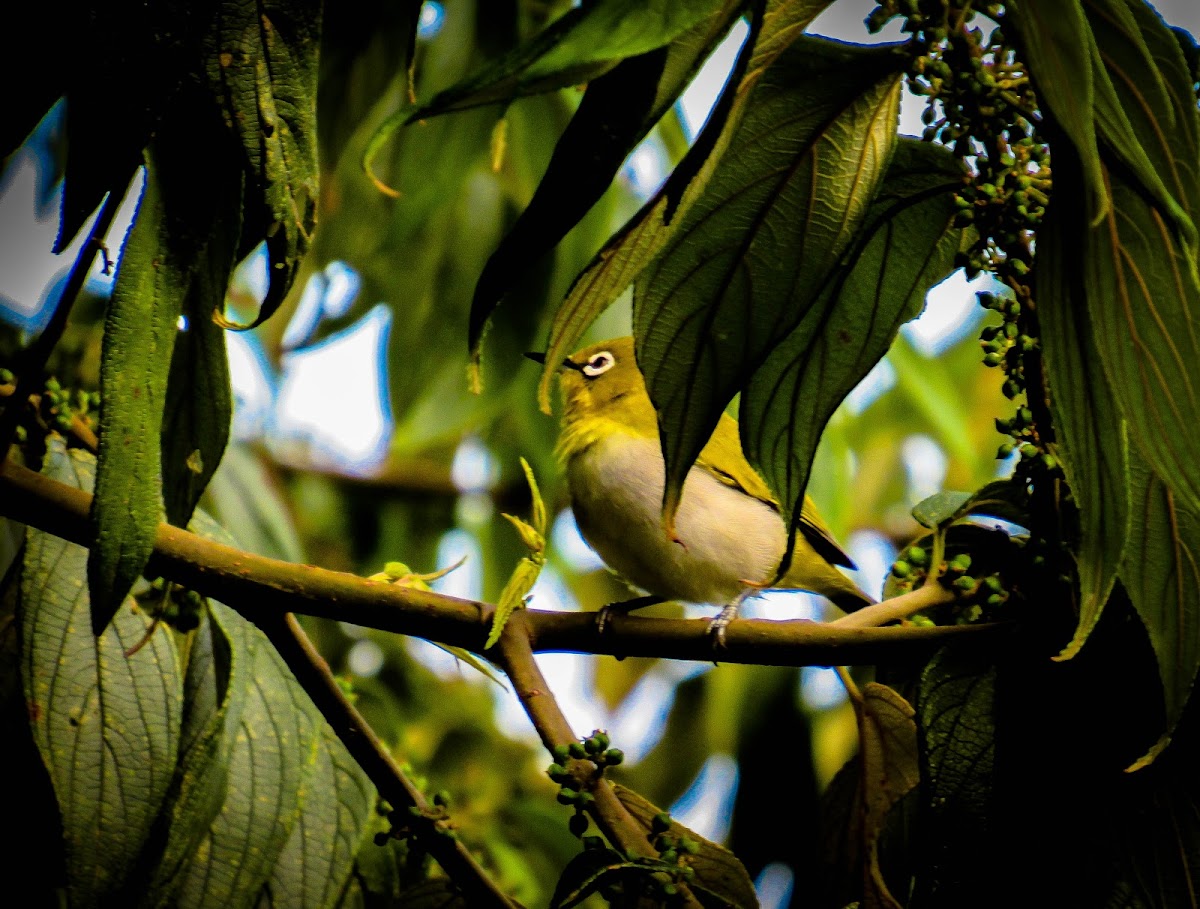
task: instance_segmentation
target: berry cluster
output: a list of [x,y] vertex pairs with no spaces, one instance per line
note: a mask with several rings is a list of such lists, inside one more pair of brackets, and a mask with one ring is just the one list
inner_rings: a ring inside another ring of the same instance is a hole
[[[602,730],[595,730],[592,735],[579,742],[556,746],[553,750],[554,762],[547,769],[548,776],[561,787],[556,799],[560,804],[574,806],[575,812],[568,823],[572,835],[583,838],[588,828],[588,820],[585,812],[594,802],[594,797],[587,787],[590,782],[602,775],[608,767],[622,764],[625,755],[620,749],[610,748],[610,737]],[[579,765],[570,766],[571,760],[578,761],[588,760],[596,767],[594,772],[585,774],[581,772]]]
[[[961,600],[949,606],[954,624],[965,624],[985,619],[996,619],[995,610],[1009,600],[1011,593],[1000,573],[994,572],[982,577],[977,577],[969,573],[973,563],[972,556],[966,552],[961,552],[944,561],[938,579],[940,583],[956,591]],[[918,544],[907,548],[893,564],[890,583],[896,592],[907,592],[923,584],[928,576],[931,560],[928,550]],[[923,614],[918,614],[909,619],[914,625],[927,626],[935,624],[932,618]]]

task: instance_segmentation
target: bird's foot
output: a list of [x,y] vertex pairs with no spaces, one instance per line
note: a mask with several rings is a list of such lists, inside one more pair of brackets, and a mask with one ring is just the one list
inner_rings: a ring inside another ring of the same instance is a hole
[[653,595],[648,595],[627,600],[607,604],[596,611],[596,629],[599,634],[603,634],[609,622],[614,615],[625,615],[634,610],[664,602],[665,598]]
[[738,615],[740,604],[740,600],[724,606],[719,614],[710,622],[707,633],[711,636],[714,650],[719,651],[726,649],[725,631],[727,627]]

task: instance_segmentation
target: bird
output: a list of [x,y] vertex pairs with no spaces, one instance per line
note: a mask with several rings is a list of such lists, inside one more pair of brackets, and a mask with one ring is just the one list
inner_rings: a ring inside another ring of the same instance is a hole
[[[745,599],[766,587],[805,590],[823,595],[847,612],[875,602],[835,566],[856,567],[837,543],[809,497],[805,496],[789,568],[782,578],[774,578],[787,546],[788,532],[778,501],[742,452],[737,420],[725,413],[685,479],[672,535],[661,520],[665,470],[656,413],[635,358],[633,337],[621,337],[587,346],[562,361],[559,377],[564,406],[557,453],[564,466],[574,516],[582,536],[612,571],[647,595],[603,607],[597,620],[602,631],[609,614],[668,600],[723,606],[708,628],[718,646],[725,646],[725,631]],[[526,354],[541,363],[545,355]]]

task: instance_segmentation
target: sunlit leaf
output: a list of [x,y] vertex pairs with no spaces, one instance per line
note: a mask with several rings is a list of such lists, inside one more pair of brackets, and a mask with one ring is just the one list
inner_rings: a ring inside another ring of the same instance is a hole
[[[698,844],[700,850],[687,861],[695,872],[695,884],[727,903],[739,907],[757,907],[759,903],[751,880],[740,860],[729,850],[700,836],[673,819],[665,833],[676,840],[686,836]],[[625,786],[614,784],[614,790],[619,800],[639,824],[649,833],[653,828],[655,817],[663,813],[661,809]]]
[[971,500],[973,494],[960,491],[944,491],[928,497],[917,504],[912,510],[913,518],[924,527],[935,529],[953,521],[966,513],[966,507]]
[[188,285],[189,251],[179,249],[172,234],[173,214],[163,193],[164,181],[158,161],[147,163],[145,191],[118,270],[106,318],[101,356],[100,381],[102,400],[96,490],[91,517],[97,542],[87,559],[93,628],[97,633],[106,626],[149,560],[156,530],[161,518],[161,431],[169,370],[179,317]]
[[1053,213],[1039,234],[1039,313],[1050,404],[1057,441],[1055,448],[1079,510],[1079,538],[1075,553],[1080,589],[1079,618],[1074,638],[1063,651],[1060,658],[1071,658],[1087,640],[1111,592],[1130,531],[1129,443],[1126,425],[1110,389],[1110,379],[1088,331],[1085,310],[1091,296],[1100,294],[1099,289],[1086,284],[1078,254],[1079,246],[1061,214]]
[[544,92],[589,81],[611,69],[620,60],[635,57],[663,47],[719,9],[721,0],[601,0],[573,7],[528,43],[521,45],[480,72],[443,91],[407,115],[409,122],[464,108],[509,101],[522,95]]
[[890,48],[864,50],[817,39],[801,39],[794,43],[760,76],[735,134],[699,198],[691,205],[655,262],[637,277],[633,323],[639,361],[658,414],[667,474],[663,517],[670,528],[684,478],[731,400],[770,353],[812,311],[828,274],[851,246],[886,171],[895,142],[900,86],[899,59]]
[[245,207],[245,227],[237,253],[240,259],[265,240],[269,260],[267,292],[260,311],[248,325],[242,326],[225,319],[222,308],[217,309],[218,321],[226,327],[252,327],[267,319],[280,305],[294,278],[299,261],[307,251],[315,223],[319,175],[316,136],[316,87],[322,4],[313,0],[271,0],[259,4],[240,0],[221,0],[212,28],[203,35],[202,44],[209,84],[228,127],[241,144],[248,173]]
[[[169,633],[154,633],[136,653],[125,654],[145,638],[151,621],[128,600],[101,634],[92,634],[88,589],[81,583],[87,563],[87,550],[32,527],[27,532],[21,587],[21,662],[25,694],[34,737],[58,798],[66,860],[67,886],[72,904],[97,906],[122,890],[149,835],[172,780],[179,751],[183,695],[178,657]],[[89,492],[96,472],[92,455],[65,449],[60,441],[50,441],[43,473],[57,481]]]
[[550,413],[550,388],[560,362],[573,351],[589,325],[629,286],[666,243],[685,212],[699,196],[734,134],[752,88],[767,68],[832,0],[782,0],[768,4],[760,22],[752,24],[752,31],[734,67],[734,73],[695,143],[658,193],[616,234],[575,280],[552,325],[538,396],[542,411]]
[[824,426],[839,404],[884,355],[902,323],[921,312],[928,289],[950,273],[963,232],[950,226],[955,210],[953,191],[961,184],[961,168],[948,152],[923,143],[902,140],[883,184],[865,219],[863,233],[839,267],[827,279],[828,290],[815,302],[799,326],[776,347],[753,376],[740,401],[740,430],[747,457],[755,464],[789,511],[798,519],[813,457]]
[[1136,766],[1143,766],[1168,744],[1192,691],[1200,663],[1200,515],[1182,503],[1138,457],[1131,464],[1132,483],[1130,540],[1119,577],[1148,632],[1163,685],[1168,725],[1160,742]]

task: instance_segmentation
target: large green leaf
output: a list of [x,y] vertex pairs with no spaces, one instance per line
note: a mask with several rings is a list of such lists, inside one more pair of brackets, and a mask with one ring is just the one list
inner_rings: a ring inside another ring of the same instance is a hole
[[550,386],[564,357],[572,352],[588,327],[636,278],[668,241],[686,209],[699,197],[725,151],[746,106],[748,96],[764,71],[832,0],[780,0],[768,3],[760,21],[755,23],[733,71],[745,74],[739,79],[731,78],[699,137],[659,192],[610,240],[575,281],[552,323],[544,368],[538,393],[542,411],[550,413]]
[[1183,504],[1159,478],[1137,457],[1132,459],[1132,519],[1130,541],[1119,576],[1146,629],[1156,657],[1165,697],[1167,728],[1162,738],[1146,756],[1151,760],[1168,743],[1188,701],[1200,663],[1200,514]]
[[657,260],[637,277],[633,323],[638,360],[658,413],[666,470],[664,517],[670,526],[684,479],[725,408],[771,351],[812,312],[829,274],[854,241],[887,169],[895,145],[902,61],[892,48],[861,49],[820,39],[802,39],[792,44],[759,79],[730,143],[699,198],[689,208]]
[[[94,907],[123,889],[169,789],[180,745],[182,683],[176,650],[168,633],[154,633],[137,652],[127,653],[146,638],[151,621],[128,601],[99,636],[91,634],[89,595],[83,583],[88,550],[32,528],[27,533],[21,589],[21,667],[34,738],[51,779],[60,809],[71,905]],[[56,481],[89,491],[93,483],[95,463],[89,454],[66,450],[60,441],[50,441],[43,472]]]
[[162,815],[168,833],[153,864],[153,874],[145,889],[142,905],[164,908],[175,905],[184,871],[220,811],[226,795],[229,762],[249,686],[247,626],[227,621],[226,612],[205,613],[191,641],[184,684],[185,703],[178,769]]
[[241,143],[248,174],[245,214],[246,228],[239,247],[239,259],[264,239],[269,259],[269,286],[259,314],[246,326],[231,324],[217,311],[226,327],[248,327],[261,323],[277,309],[293,280],[299,262],[307,250],[315,223],[319,177],[316,135],[316,88],[322,5],[318,0],[220,0],[211,26],[203,36],[201,47],[211,89],[219,104],[227,127]]
[[740,426],[744,451],[794,517],[800,513],[813,456],[823,428],[838,405],[888,350],[901,324],[921,312],[928,289],[950,273],[963,231],[950,226],[955,213],[954,191],[961,185],[961,167],[947,150],[911,140],[902,140],[876,199],[866,215],[864,231],[826,282],[827,288],[796,329],[779,344],[753,376],[740,401]]
[[1176,38],[1152,9],[1141,0],[1084,0],[1091,28],[1079,37],[1093,44],[1096,124],[1105,163],[1127,173],[1126,179],[1151,198],[1170,224],[1195,271],[1198,238],[1194,219],[1200,207],[1200,166],[1197,153],[1200,118],[1196,108],[1190,72]]
[[165,195],[162,169],[154,158],[147,162],[144,193],[120,263],[105,323],[101,356],[100,386],[103,397],[95,494],[91,515],[97,543],[87,558],[93,629],[98,633],[107,625],[148,561],[162,511],[160,439],[167,382],[179,316],[187,289],[191,250],[178,248]]
[[[1079,537],[1075,550],[1080,594],[1078,628],[1060,658],[1070,658],[1081,648],[1094,627],[1111,592],[1130,533],[1130,492],[1128,431],[1109,384],[1109,376],[1097,352],[1086,319],[1087,304],[1098,289],[1085,283],[1080,255],[1082,224],[1066,224],[1066,208],[1051,212],[1038,236],[1039,315],[1050,406],[1057,441],[1054,447],[1070,485],[1079,515]],[[1068,187],[1064,180],[1062,200],[1067,200]]]
[[608,71],[621,60],[642,55],[667,45],[721,8],[722,0],[598,0],[573,7],[530,41],[513,49],[478,73],[445,90],[406,115],[409,122],[471,107],[507,102],[519,96],[544,92],[589,81]]
[[589,84],[579,107],[558,142],[548,167],[531,201],[487,262],[476,286],[472,306],[469,343],[478,364],[478,345],[491,312],[519,275],[527,271],[532,263],[552,249],[606,191],[626,157],[674,103],[702,63],[725,34],[742,3],[727,0],[718,10],[667,46],[624,61]]

